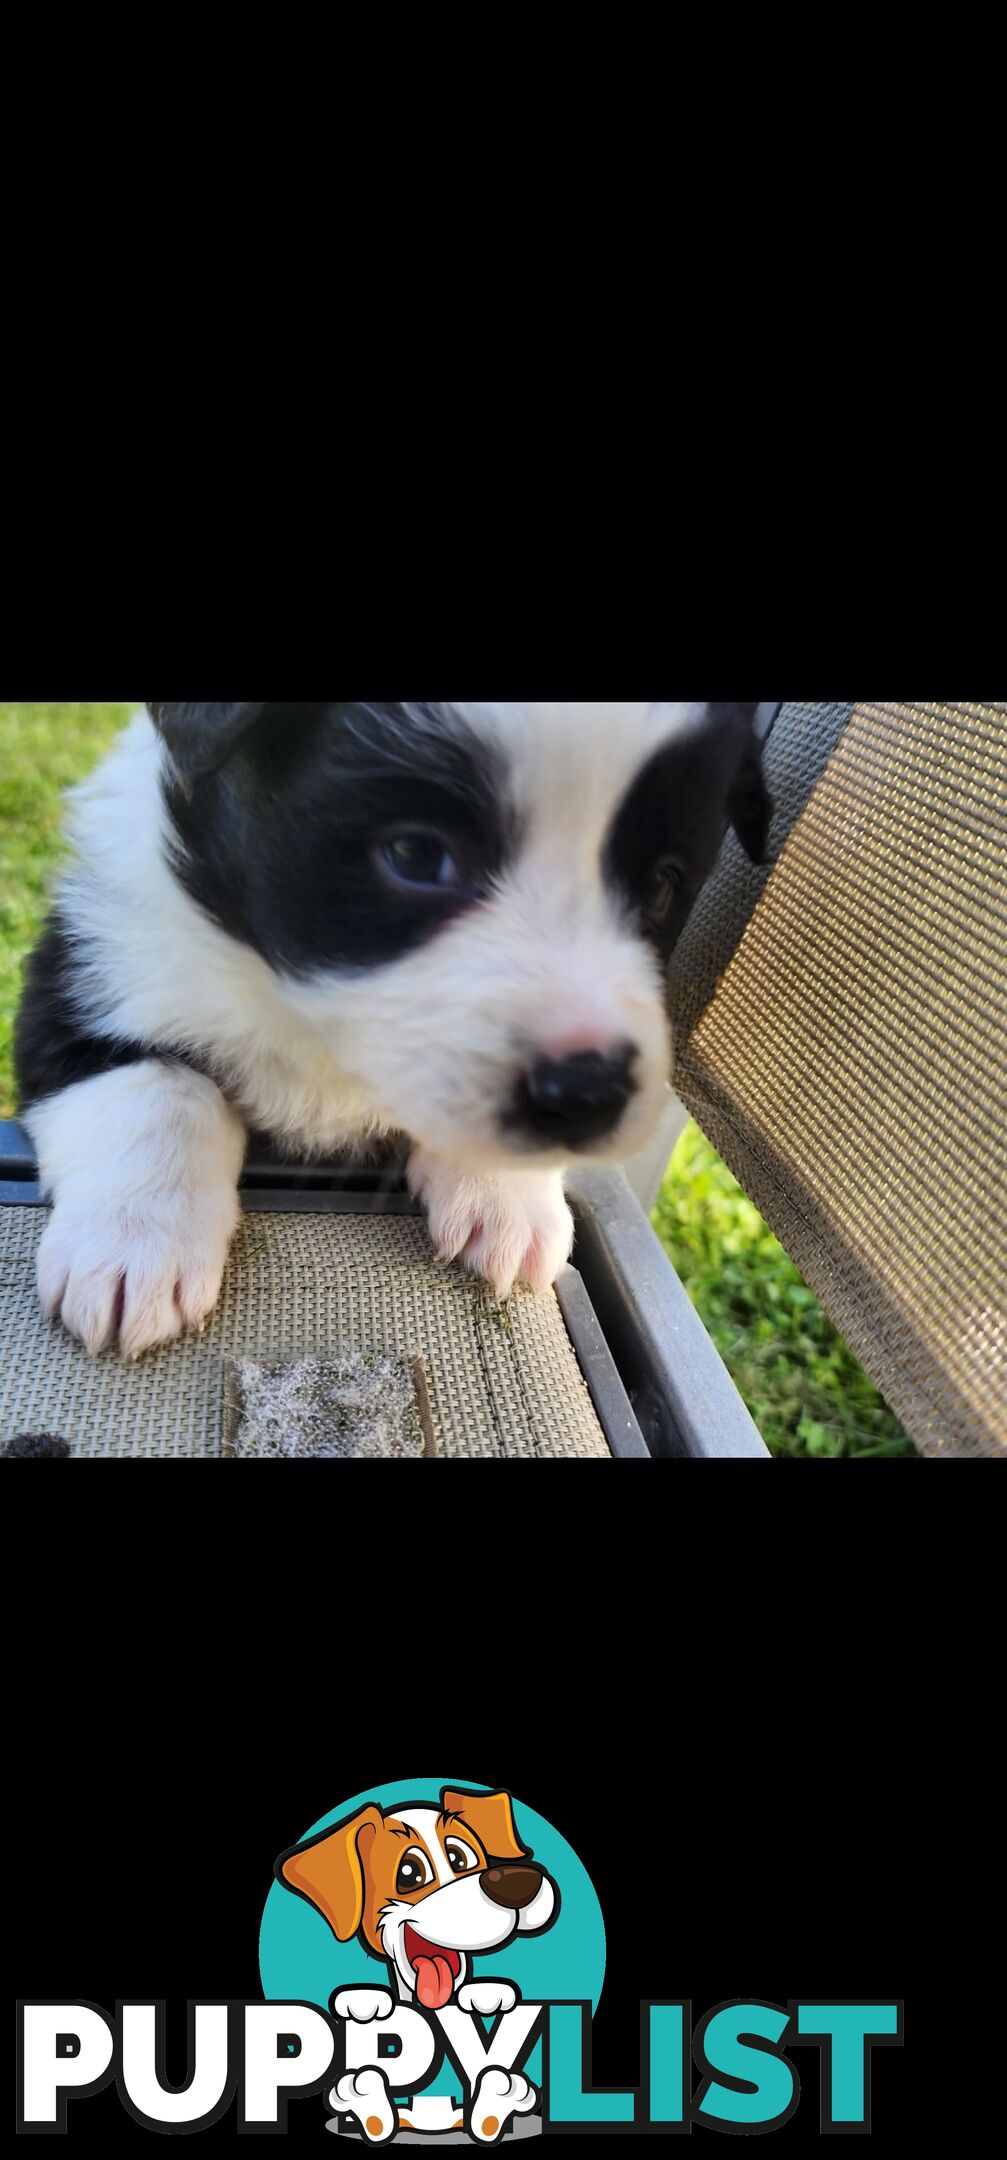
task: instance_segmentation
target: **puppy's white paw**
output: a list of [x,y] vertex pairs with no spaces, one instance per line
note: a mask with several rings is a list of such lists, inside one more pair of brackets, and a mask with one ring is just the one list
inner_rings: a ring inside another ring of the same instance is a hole
[[355,1986],[339,1990],[333,2000],[333,2014],[340,2019],[351,2019],[361,2024],[390,2016],[394,2006],[392,1994],[388,1989]]
[[68,1200],[57,1203],[40,1245],[37,1262],[38,1289],[45,1313],[60,1316],[65,1326],[94,1354],[118,1340],[122,1355],[133,1357],[180,1334],[185,1326],[201,1327],[218,1297],[229,1241],[239,1217],[236,1190],[210,1196],[194,1193],[146,1194],[136,1204],[111,1193],[107,1204],[85,1216]]
[[328,2103],[334,2112],[349,2113],[356,2119],[368,2141],[377,2144],[387,2142],[398,2129],[398,2116],[392,2105],[386,2074],[375,2066],[344,2074],[329,2093]]
[[178,1336],[185,1326],[200,1327],[217,1300],[228,1246],[239,1217],[237,1183],[244,1147],[244,1126],[210,1079],[183,1067],[152,1058],[81,1082],[34,1107],[26,1120],[36,1145],[42,1184],[55,1203],[38,1251],[37,1276],[41,1303],[94,1353],[117,1340],[128,1357]]
[[501,2138],[512,2115],[532,2112],[537,2103],[538,2094],[533,2084],[520,2072],[510,2072],[491,2064],[480,2073],[473,2092],[470,2114],[470,2133],[477,2142],[484,2144],[495,2143]]
[[456,1999],[459,2007],[466,2012],[488,2017],[512,2010],[518,1999],[518,1992],[510,1982],[488,1979],[464,1984],[458,1991]]
[[412,1193],[423,1201],[433,1242],[440,1258],[457,1262],[485,1278],[498,1296],[505,1296],[519,1279],[538,1291],[548,1289],[571,1253],[574,1232],[573,1219],[564,1197],[560,1172],[521,1172],[480,1175],[461,1170],[426,1149],[417,1146],[410,1158],[406,1175]]

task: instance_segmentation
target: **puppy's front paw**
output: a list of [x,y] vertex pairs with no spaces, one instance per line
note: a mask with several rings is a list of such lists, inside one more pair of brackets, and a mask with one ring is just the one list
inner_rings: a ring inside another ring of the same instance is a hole
[[464,1984],[458,1991],[456,1999],[459,2007],[466,2012],[488,2017],[512,2010],[518,1999],[517,1989],[510,1983],[489,1978]]
[[480,2073],[473,2092],[470,2114],[470,2129],[473,2138],[480,2144],[496,2143],[502,2138],[512,2115],[532,2112],[539,2098],[535,2086],[520,2072],[512,2073],[491,2064]]
[[132,1205],[122,1195],[84,1213],[68,1199],[58,1202],[42,1239],[37,1260],[38,1288],[44,1312],[61,1320],[92,1354],[118,1341],[122,1354],[131,1357],[179,1335],[186,1326],[201,1327],[218,1297],[229,1242],[238,1218],[237,1192],[227,1188],[216,1193],[171,1193],[141,1196]]
[[55,1203],[37,1255],[37,1280],[44,1311],[62,1321],[92,1354],[118,1340],[123,1354],[132,1356],[178,1335],[186,1325],[200,1327],[218,1297],[228,1245],[239,1218],[237,1187],[245,1141],[243,1122],[207,1076],[154,1056],[80,1082],[34,1106],[26,1118],[38,1155],[40,1181]]
[[398,2116],[392,2105],[387,2077],[381,2069],[375,2066],[344,2074],[328,2094],[329,2105],[337,2112],[350,2114],[356,2119],[368,2142],[375,2144],[387,2143],[397,2132]]
[[366,2023],[390,2017],[394,2006],[392,1994],[386,1989],[356,1985],[338,1991],[333,1998],[333,2012],[337,2019]]
[[432,1239],[440,1259],[459,1263],[486,1279],[498,1296],[505,1296],[519,1279],[539,1291],[549,1287],[569,1257],[573,1241],[573,1219],[564,1198],[559,1171],[477,1175],[458,1169],[420,1146],[410,1156],[407,1175],[412,1193],[423,1200]]

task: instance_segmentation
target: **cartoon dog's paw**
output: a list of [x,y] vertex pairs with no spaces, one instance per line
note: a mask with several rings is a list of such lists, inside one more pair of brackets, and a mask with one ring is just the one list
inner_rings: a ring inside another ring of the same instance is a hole
[[456,1262],[485,1278],[498,1296],[505,1297],[518,1279],[536,1290],[547,1290],[569,1257],[573,1241],[573,1219],[565,1200],[560,1172],[517,1172],[498,1175],[479,1175],[459,1169],[420,1146],[412,1152],[406,1173],[412,1193],[423,1201],[433,1242],[440,1259]]
[[332,2010],[336,2018],[366,2024],[376,2019],[384,2019],[391,2015],[395,2004],[390,1990],[365,1986],[355,1986],[339,1990],[333,1997]]
[[384,2072],[375,2066],[344,2073],[329,2094],[328,2103],[334,2112],[351,2114],[359,2124],[368,2141],[375,2144],[387,2143],[395,2134],[398,2127],[398,2114],[392,2105],[388,2083]]
[[539,2096],[533,2084],[521,2072],[509,2072],[497,2066],[489,2065],[480,2073],[473,2092],[469,2126],[472,2137],[481,2144],[494,2144],[501,2138],[512,2115],[528,2113],[535,2108]]
[[499,2013],[511,2011],[518,2000],[518,1991],[511,1983],[487,1978],[479,1981],[466,1983],[457,1991],[456,2002],[463,2011],[485,2017],[493,2017]]
[[228,1185],[212,1190],[147,1193],[131,1202],[126,1193],[83,1211],[70,1200],[57,1202],[40,1244],[37,1259],[37,1282],[45,1314],[58,1317],[92,1354],[118,1342],[121,1353],[129,1358],[178,1336],[186,1326],[200,1328],[217,1301],[228,1245],[239,1215],[236,1188]]

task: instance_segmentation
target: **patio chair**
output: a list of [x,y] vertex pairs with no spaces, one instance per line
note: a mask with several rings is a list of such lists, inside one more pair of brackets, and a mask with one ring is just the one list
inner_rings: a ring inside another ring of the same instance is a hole
[[[465,1458],[577,1459],[645,1458],[656,1452],[767,1453],[745,1408],[621,1171],[596,1171],[573,1195],[578,1222],[576,1261],[544,1297],[520,1290],[500,1307],[475,1277],[434,1264],[425,1225],[402,1180],[400,1167],[283,1164],[262,1148],[251,1151],[242,1182],[243,1218],[228,1262],[220,1301],[205,1330],[127,1364],[110,1352],[93,1359],[58,1325],[41,1319],[33,1272],[45,1216],[30,1143],[17,1124],[0,1125],[0,1442],[16,1433],[44,1430],[69,1439],[74,1455],[210,1457],[224,1453],[227,1358],[277,1359],[347,1350],[404,1354],[422,1359],[435,1454]],[[620,1364],[598,1315],[622,1313]]]
[[1007,1455],[1007,704],[784,704],[765,755],[776,808],[773,867],[755,870],[731,841],[673,959],[668,991],[678,1044],[676,1091],[776,1233],[923,1455]]
[[1007,1270],[1002,1229],[1007,1180],[1007,705],[785,705],[760,709],[775,814],[773,866],[755,871],[731,836],[676,953],[669,979],[679,1103],[653,1151],[625,1171],[580,1167],[569,1183],[578,1228],[573,1263],[547,1297],[520,1293],[499,1309],[470,1276],[432,1265],[427,1233],[393,1160],[380,1172],[358,1166],[291,1166],[253,1149],[242,1181],[244,1215],[217,1310],[205,1332],[125,1366],[112,1354],[94,1360],[37,1309],[32,1275],[43,1218],[29,1142],[17,1126],[0,1126],[0,1436],[35,1428],[65,1434],[77,1454],[209,1457],[221,1454],[226,1357],[284,1357],[316,1349],[398,1350],[423,1359],[436,1454],[465,1458],[766,1457],[768,1452],[645,1214],[680,1120],[690,1110],[758,1205],[924,1453],[969,1454],[1007,1451]]

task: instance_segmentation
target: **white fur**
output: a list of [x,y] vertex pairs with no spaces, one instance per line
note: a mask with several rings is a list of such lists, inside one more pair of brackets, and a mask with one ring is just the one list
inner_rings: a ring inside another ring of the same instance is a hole
[[481,735],[495,739],[507,766],[512,798],[525,817],[530,814],[547,840],[562,834],[562,846],[578,841],[587,857],[597,852],[595,843],[645,762],[667,743],[685,739],[704,722],[707,709],[703,704],[615,703],[533,703],[529,704],[463,704],[454,708]]
[[427,1858],[434,1871],[436,1879],[442,1886],[454,1883],[456,1879],[438,1834],[441,1818],[439,1811],[431,1807],[415,1807],[398,1813],[396,1820],[419,1833],[424,1842]]
[[506,2013],[513,2009],[518,1999],[517,1989],[509,1982],[491,1979],[486,1979],[476,1982],[471,1982],[457,1990],[457,2005],[463,2012],[484,2017],[494,2017],[502,2012]]
[[228,1245],[238,1220],[237,1183],[245,1145],[244,1127],[212,1082],[198,1074],[154,1059],[83,1081],[36,1106],[25,1118],[37,1150],[42,1186],[55,1195],[55,1204],[38,1252],[38,1284],[43,1307],[49,1315],[61,1311],[64,1324],[94,1353],[114,1339],[121,1285],[120,1348],[128,1356],[178,1335],[186,1325],[201,1326],[217,1299]]
[[334,2015],[339,2019],[363,2023],[387,2019],[393,2011],[394,1999],[387,1989],[356,1985],[337,1991],[333,2001]]
[[[341,2076],[328,2095],[328,2104],[334,2111],[353,2115],[368,2141],[376,2145],[389,2141],[398,2127],[398,2116],[392,2105],[390,2089],[386,2075],[378,2066],[348,2072]],[[375,2131],[367,2127],[372,2121],[379,2125]]]
[[521,1908],[518,1917],[518,1932],[534,1932],[542,1929],[551,1917],[555,1902],[553,1886],[547,1877],[543,1877],[538,1891],[528,1905]]
[[490,2064],[480,2074],[473,2091],[470,2113],[470,2131],[475,2140],[483,2144],[495,2143],[501,2138],[512,2115],[532,2112],[537,2103],[538,2095],[535,2087],[523,2073],[508,2071],[500,2066]]
[[574,1232],[573,1219],[564,1197],[560,1171],[515,1171],[499,1175],[477,1175],[462,1169],[420,1146],[411,1154],[407,1173],[410,1190],[424,1202],[433,1243],[441,1260],[457,1261],[485,1278],[499,1297],[506,1296],[519,1278],[537,1290],[549,1287],[570,1255]]
[[404,2129],[419,2131],[429,2135],[438,2136],[446,2131],[462,2130],[465,2117],[460,2109],[456,2109],[450,2096],[418,2094],[411,2097],[400,2111],[399,2122]]
[[601,875],[604,834],[636,774],[661,743],[692,728],[703,707],[644,705],[460,706],[461,719],[500,746],[524,844],[485,902],[462,913],[425,946],[378,969],[317,972],[309,981],[286,978],[207,919],[170,870],[171,828],[159,783],[168,753],[147,714],[138,714],[99,772],[72,799],[77,860],[63,882],[62,910],[79,937],[78,1007],[96,1032],[194,1055],[213,1070],[220,1085],[151,1061],[82,1083],[38,1106],[27,1118],[56,1207],[39,1259],[42,1300],[93,1350],[112,1338],[118,1280],[126,1280],[122,1348],[133,1353],[172,1336],[214,1302],[236,1213],[234,1185],[241,1163],[240,1120],[271,1133],[292,1152],[324,1155],[394,1130],[414,1140],[409,1183],[425,1200],[436,1251],[482,1273],[501,1294],[518,1278],[546,1288],[569,1255],[573,1227],[560,1185],[569,1150],[532,1151],[501,1127],[500,1114],[519,1074],[533,1058],[630,1039],[637,1047],[637,1088],[613,1137],[583,1150],[595,1159],[621,1159],[640,1149],[667,1100],[671,1050],[658,963],[614,903]]

